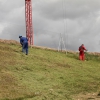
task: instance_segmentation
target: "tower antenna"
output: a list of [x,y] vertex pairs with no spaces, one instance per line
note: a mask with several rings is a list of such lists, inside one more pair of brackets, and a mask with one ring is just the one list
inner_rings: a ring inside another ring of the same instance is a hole
[[31,0],[25,0],[25,13],[26,27],[26,36],[28,39],[28,41],[29,45],[33,45],[33,31],[32,18],[32,4]]
[[[60,38],[59,42],[58,51],[62,50],[61,51],[63,50],[63,46],[65,50],[66,51],[66,49],[64,41],[61,33],[60,34]],[[66,52],[66,53],[67,53],[68,52]]]

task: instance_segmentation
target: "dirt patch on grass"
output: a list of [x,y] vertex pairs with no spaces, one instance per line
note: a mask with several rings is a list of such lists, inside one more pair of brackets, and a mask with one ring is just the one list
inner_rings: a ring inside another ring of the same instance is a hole
[[3,43],[14,44],[19,44],[19,42],[14,40],[6,40],[0,39],[0,42]]
[[89,93],[85,94],[80,94],[76,96],[73,97],[74,100],[100,100],[100,96],[99,93]]

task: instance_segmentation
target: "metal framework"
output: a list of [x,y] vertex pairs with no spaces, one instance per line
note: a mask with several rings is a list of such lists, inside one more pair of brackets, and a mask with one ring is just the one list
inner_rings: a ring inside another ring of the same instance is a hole
[[33,45],[33,31],[32,18],[32,4],[31,0],[25,0],[25,13],[26,27],[26,36],[28,39],[28,41],[29,45]]
[[[60,41],[59,41],[58,51],[60,51],[60,47],[61,47],[61,51],[62,51],[62,49],[65,49],[67,55],[67,51],[66,50],[65,44],[61,33],[60,33]],[[62,45],[64,45],[62,46]],[[64,47],[63,46],[64,46]]]

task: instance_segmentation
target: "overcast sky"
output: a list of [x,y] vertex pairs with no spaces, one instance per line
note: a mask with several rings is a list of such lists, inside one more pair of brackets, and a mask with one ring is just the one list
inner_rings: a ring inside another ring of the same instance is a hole
[[[61,49],[61,45],[62,45],[63,49],[65,44],[65,48],[69,50],[73,50],[77,51],[79,46],[82,44],[84,44],[86,48],[90,51],[96,52],[100,52],[100,0],[32,0],[32,18],[33,22],[34,40],[34,45],[41,46],[43,46],[51,48]],[[0,38],[3,39],[11,40],[11,39],[19,41],[18,35],[26,36],[25,16],[25,0],[0,0]]]

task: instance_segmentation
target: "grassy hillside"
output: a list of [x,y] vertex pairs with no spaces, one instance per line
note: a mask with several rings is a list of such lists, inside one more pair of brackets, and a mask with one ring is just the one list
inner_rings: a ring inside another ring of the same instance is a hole
[[99,96],[100,94],[100,61],[99,56],[95,56],[87,54],[87,61],[79,61],[78,58],[78,54],[67,53],[67,56],[65,53],[42,49],[36,48],[29,48],[29,55],[26,55],[21,52],[21,48],[20,45],[11,44],[3,43],[0,42],[0,100],[91,100],[100,100]]

